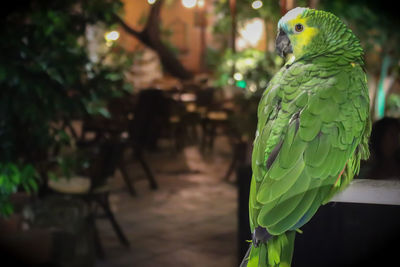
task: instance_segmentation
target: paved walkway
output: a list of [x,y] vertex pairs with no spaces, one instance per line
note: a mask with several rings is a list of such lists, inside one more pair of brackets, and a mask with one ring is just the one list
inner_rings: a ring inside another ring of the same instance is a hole
[[158,152],[146,154],[160,187],[157,191],[151,191],[146,180],[142,180],[144,175],[136,161],[129,168],[129,172],[135,182],[135,187],[138,193],[138,197],[131,197],[124,186],[121,177],[117,172],[116,179],[121,188],[111,195],[111,202],[117,218],[131,243],[131,249],[126,249],[120,245],[108,221],[98,221],[98,225],[102,242],[106,255],[106,259],[97,262],[97,266],[102,267],[116,266],[121,267],[153,267],[157,266],[192,267],[229,267],[238,266],[237,259],[237,198],[236,187],[232,184],[222,181],[231,157],[231,150],[225,138],[218,136],[213,152],[209,152],[204,155],[200,153],[197,146],[189,146],[180,153],[175,153],[171,147],[165,147]]

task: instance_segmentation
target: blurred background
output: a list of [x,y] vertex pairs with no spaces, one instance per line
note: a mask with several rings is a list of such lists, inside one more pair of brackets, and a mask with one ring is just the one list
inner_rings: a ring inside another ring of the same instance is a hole
[[[0,266],[216,266],[221,267],[238,266],[250,239],[247,210],[252,142],[256,127],[258,102],[270,79],[284,63],[275,53],[276,24],[281,16],[294,7],[301,6],[331,11],[345,21],[360,39],[364,49],[374,127],[371,139],[372,157],[361,166],[360,179],[396,180],[400,178],[399,150],[400,142],[400,48],[400,17],[390,1],[300,0],[82,0],[59,1],[37,0],[14,0],[0,11]],[[346,227],[336,227],[330,244],[319,246],[337,257],[328,259],[332,266],[345,266],[336,250],[346,250],[334,236],[339,236],[353,253],[342,255],[342,260],[358,262],[372,252],[378,255],[388,240],[381,236],[398,237],[399,209],[395,206],[341,207],[336,205],[335,226],[351,221]],[[369,229],[368,237],[348,236],[354,229]],[[317,263],[305,264],[295,260],[294,266],[323,266]],[[345,213],[349,216],[358,216],[358,220],[347,220],[340,217]],[[356,248],[369,242],[377,245],[360,250]],[[332,212],[327,210],[322,220],[332,219]],[[397,240],[391,251],[398,251],[399,246]],[[300,238],[304,248],[310,244]],[[296,258],[307,261],[307,256]]]

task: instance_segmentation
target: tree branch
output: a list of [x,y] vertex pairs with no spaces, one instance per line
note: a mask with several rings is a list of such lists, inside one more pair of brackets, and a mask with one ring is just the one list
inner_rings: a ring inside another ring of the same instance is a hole
[[122,27],[125,31],[135,37],[144,44],[155,51],[158,55],[160,59],[161,63],[167,72],[176,77],[182,79],[191,79],[193,76],[193,74],[185,68],[182,64],[170,49],[165,45],[161,39],[160,24],[160,16],[162,5],[164,2],[164,0],[159,0],[154,4],[152,5],[148,19],[145,28],[140,32],[134,29],[125,23],[118,15],[114,14],[115,19]]
[[164,2],[164,0],[159,0],[154,4],[153,4],[150,10],[150,13],[148,18],[144,29],[143,32],[150,32],[154,34],[155,35],[159,35],[160,33],[160,19],[161,9]]
[[127,24],[126,25],[125,21],[116,14],[113,14],[113,16],[115,19],[122,27],[126,32],[134,36],[140,40],[142,40],[143,36],[143,33],[136,30],[131,27]]

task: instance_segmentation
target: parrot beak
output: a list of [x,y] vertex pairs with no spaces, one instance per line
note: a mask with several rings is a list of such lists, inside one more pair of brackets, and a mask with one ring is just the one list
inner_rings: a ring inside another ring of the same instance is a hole
[[280,29],[276,39],[276,50],[277,52],[281,57],[285,59],[288,54],[293,53],[293,50],[291,45],[290,40],[285,32],[281,29]]

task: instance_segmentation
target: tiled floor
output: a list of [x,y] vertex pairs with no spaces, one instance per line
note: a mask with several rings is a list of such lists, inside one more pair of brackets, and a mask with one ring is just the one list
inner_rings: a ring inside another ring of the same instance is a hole
[[131,248],[127,249],[120,245],[108,221],[98,221],[102,243],[106,254],[106,259],[97,261],[97,266],[101,267],[118,266],[135,267],[171,266],[188,267],[228,267],[237,266],[237,194],[235,185],[222,181],[231,158],[231,150],[225,138],[218,137],[213,151],[203,154],[199,152],[198,146],[188,146],[180,153],[175,153],[171,146],[166,146],[156,153],[150,153],[146,155],[159,184],[159,188],[156,192],[149,189],[147,181],[143,179],[143,172],[136,161],[129,168],[129,173],[135,181],[135,187],[138,193],[138,197],[130,197],[118,173],[116,179],[120,187],[111,196],[111,202],[117,218],[131,243]]

